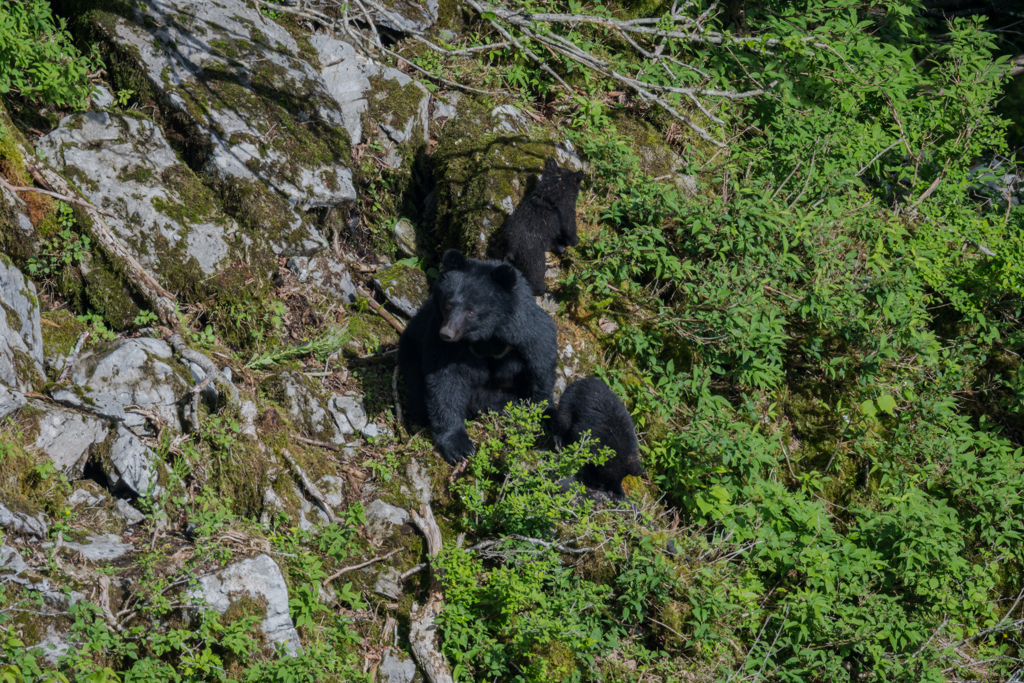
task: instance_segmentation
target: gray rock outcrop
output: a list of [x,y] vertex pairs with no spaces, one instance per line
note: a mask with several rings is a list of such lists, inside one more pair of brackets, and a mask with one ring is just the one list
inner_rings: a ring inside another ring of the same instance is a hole
[[365,508],[365,515],[368,530],[373,537],[380,539],[390,536],[396,526],[400,526],[408,522],[410,516],[406,510],[389,504],[379,499],[375,499]]
[[412,683],[416,674],[416,666],[414,661],[410,656],[394,647],[387,647],[378,670],[383,683]]
[[20,392],[9,390],[6,386],[0,385],[0,420],[23,407],[27,402],[25,396]]
[[45,514],[39,513],[34,516],[24,512],[12,511],[0,502],[0,527],[9,533],[29,535],[44,539],[49,529]]
[[33,401],[33,406],[46,411],[38,418],[38,434],[33,446],[44,453],[69,480],[75,480],[82,477],[85,465],[94,446],[103,442],[108,435],[108,426],[104,421],[76,412]]
[[399,263],[377,272],[375,283],[390,304],[394,306],[406,316],[410,318],[415,315],[429,294],[429,282],[425,273],[418,268]]
[[[120,542],[118,535],[112,534],[94,535],[90,534],[87,539],[87,543],[64,542],[63,546],[76,552],[86,559],[93,561],[107,561],[116,559],[135,549],[129,544]],[[44,548],[49,547],[53,544],[45,544]]]
[[322,398],[311,383],[299,373],[289,371],[272,378],[267,382],[274,387],[275,397],[281,405],[285,406],[293,422],[302,429],[304,433],[313,438],[341,445],[345,443],[345,432],[338,429],[336,419],[324,408],[327,401]]
[[[203,186],[189,169],[181,164],[159,129],[151,121],[97,111],[74,114],[62,120],[59,127],[41,139],[37,147],[57,169],[76,181],[90,201],[117,215],[105,221],[137,259],[153,273],[178,273],[183,269],[197,268],[196,276],[207,276],[217,271],[232,253],[240,259],[245,244],[235,223],[217,210],[211,192]],[[164,285],[178,284],[172,275],[171,282],[164,278]]]
[[401,582],[401,573],[393,567],[388,567],[381,571],[378,576],[374,586],[374,591],[377,593],[394,600],[400,600],[403,594]]
[[357,297],[357,292],[346,265],[338,259],[328,254],[321,254],[314,257],[293,257],[288,260],[287,266],[300,283],[313,285],[346,303],[353,303]]
[[107,474],[112,490],[142,496],[157,495],[162,488],[157,484],[156,455],[137,436],[122,426],[119,426],[114,442],[110,450],[110,470]]
[[[344,129],[345,115],[328,92],[318,70],[300,58],[301,48],[287,31],[243,0],[147,0],[135,4],[132,17],[117,17],[110,39],[135,57],[151,86],[163,95],[167,104],[190,122],[207,142],[206,170],[216,178],[265,183],[286,197],[289,203],[303,210],[355,199],[351,172],[344,164],[348,143],[334,131]],[[304,236],[310,248],[316,249],[319,239],[312,230]]]
[[88,403],[110,416],[120,415],[124,425],[130,428],[142,427],[147,419],[137,413],[123,410],[125,406],[133,405],[155,412],[170,427],[181,430],[177,401],[188,392],[189,385],[170,364],[172,360],[171,347],[163,340],[142,337],[120,340],[83,353],[71,374],[72,382],[82,388]]
[[223,615],[238,596],[245,595],[265,602],[267,606],[262,626],[263,632],[271,642],[283,644],[287,652],[294,657],[301,651],[299,636],[289,615],[288,591],[284,578],[279,568],[269,556],[262,555],[233,564],[217,574],[200,578],[200,587],[189,594],[194,598],[203,601]]
[[24,277],[22,272],[0,255],[0,384],[21,391],[29,391],[44,380],[44,359],[39,306],[34,285]]
[[[430,95],[425,87],[397,69],[378,64],[358,54],[352,46],[327,35],[320,34],[310,37],[310,44],[318,53],[321,64],[325,65],[321,72],[328,91],[342,109],[351,143],[355,145],[372,139],[380,133],[393,143],[385,154],[385,161],[394,168],[402,164],[402,157],[394,147],[416,140],[426,144],[428,140],[428,111]],[[363,124],[368,117],[377,130],[367,130]],[[423,6],[417,2],[408,4],[418,11]]]

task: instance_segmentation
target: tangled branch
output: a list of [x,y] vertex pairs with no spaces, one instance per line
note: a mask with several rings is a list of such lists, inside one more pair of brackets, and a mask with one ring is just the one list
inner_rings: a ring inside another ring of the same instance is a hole
[[[681,12],[693,6],[693,2],[675,3],[668,18],[671,28],[664,27],[665,19],[652,17],[624,20],[580,14],[536,13],[514,10],[480,0],[462,0],[496,31],[502,40],[491,44],[452,50],[436,45],[420,31],[407,29],[404,34],[439,55],[453,57],[511,47],[533,62],[571,95],[576,92],[545,60],[514,34],[513,30],[534,44],[542,46],[551,54],[571,61],[633,91],[642,101],[656,104],[707,142],[719,148],[726,146],[663,96],[668,94],[685,96],[707,119],[720,126],[726,122],[714,115],[698,98],[709,97],[737,101],[764,95],[779,82],[774,81],[766,86],[746,91],[668,85],[647,79],[621,74],[610,64],[569,39],[550,30],[552,26],[592,25],[614,31],[643,57],[666,71],[671,79],[677,79],[673,66],[690,70],[707,78],[706,73],[663,52],[668,40],[679,40],[694,44],[734,46],[766,52],[780,44],[777,39],[733,36],[705,29],[706,22],[713,17],[718,5],[714,3],[698,17],[688,17]],[[369,54],[375,53],[405,61],[413,69],[429,78],[454,88],[479,94],[496,95],[504,92],[477,89],[434,74],[382,45],[372,13],[396,23],[402,23],[393,11],[376,0],[356,0],[357,16],[349,14],[350,5],[341,5],[341,18],[335,18],[305,7],[296,8],[272,4],[266,0],[254,0],[257,4],[315,21],[345,35],[361,50]],[[662,41],[652,50],[645,49],[637,39]],[[370,36],[359,26],[369,25]],[[805,42],[817,40],[809,37]]]

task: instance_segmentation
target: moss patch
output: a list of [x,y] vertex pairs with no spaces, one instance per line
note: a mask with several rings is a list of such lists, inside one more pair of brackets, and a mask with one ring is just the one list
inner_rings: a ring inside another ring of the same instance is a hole
[[460,115],[445,126],[434,154],[435,179],[439,187],[437,229],[442,248],[456,247],[477,258],[496,254],[500,249],[500,232],[506,218],[526,193],[530,184],[543,171],[544,159],[555,155],[555,140],[551,131],[534,126],[522,133],[506,133],[496,126],[501,122],[491,114],[493,106],[466,97],[460,100]]
[[66,356],[71,353],[78,339],[86,327],[78,322],[73,314],[64,308],[44,313],[40,316],[44,322],[41,326],[44,350],[44,356],[51,357]]

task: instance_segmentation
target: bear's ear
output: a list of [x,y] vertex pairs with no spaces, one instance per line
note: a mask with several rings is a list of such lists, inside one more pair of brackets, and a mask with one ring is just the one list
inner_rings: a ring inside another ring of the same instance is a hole
[[545,174],[549,174],[556,173],[560,168],[556,160],[552,157],[549,157],[545,160],[544,171]]
[[507,263],[496,267],[491,273],[492,279],[501,287],[508,292],[511,292],[515,286],[518,274],[514,267]]
[[468,264],[466,257],[457,249],[449,249],[443,254],[442,263],[445,271],[464,270]]
[[584,171],[581,170],[573,174],[574,179],[577,184],[583,183],[582,182],[584,178]]

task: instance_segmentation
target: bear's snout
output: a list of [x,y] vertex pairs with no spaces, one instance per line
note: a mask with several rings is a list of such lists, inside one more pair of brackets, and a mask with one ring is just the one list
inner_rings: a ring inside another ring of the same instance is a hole
[[439,332],[441,339],[447,342],[455,342],[461,339],[464,334],[465,328],[465,314],[461,314],[454,312],[446,318]]

